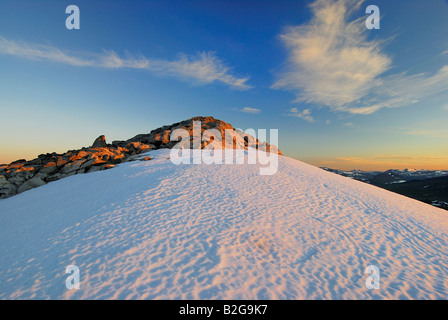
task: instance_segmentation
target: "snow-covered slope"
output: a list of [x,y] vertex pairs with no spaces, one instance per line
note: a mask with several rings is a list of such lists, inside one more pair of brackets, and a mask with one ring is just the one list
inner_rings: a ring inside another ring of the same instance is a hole
[[[0,201],[0,298],[105,299],[335,299],[448,298],[448,216],[447,212],[384,190],[334,174],[286,157],[279,157],[279,167],[276,175],[260,176],[257,165],[173,165],[169,159],[169,149],[148,152],[155,160],[124,163],[111,170],[69,177]],[[67,265],[77,265],[80,270],[80,290],[68,290],[65,286]],[[367,290],[365,268],[376,264],[380,270],[380,289]]]

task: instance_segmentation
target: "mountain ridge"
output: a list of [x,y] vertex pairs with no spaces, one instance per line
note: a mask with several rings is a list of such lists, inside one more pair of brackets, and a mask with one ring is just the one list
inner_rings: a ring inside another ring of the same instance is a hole
[[[250,147],[265,151],[275,152],[282,156],[281,151],[276,147],[260,141],[250,135],[238,132],[228,123],[210,116],[198,116],[186,120],[154,129],[150,133],[137,135],[127,140],[119,141],[114,141],[110,144],[106,144],[106,139],[104,135],[99,136],[90,147],[84,147],[80,149],[70,150],[62,154],[54,153],[41,154],[36,158],[29,161],[22,159],[14,161],[9,164],[0,165],[0,199],[4,199],[51,182],[77,174],[81,174],[110,169],[121,163],[134,160],[136,155],[148,150],[156,150],[162,148],[172,148],[179,142],[170,140],[170,134],[177,129],[182,129],[190,133],[191,147],[193,149],[193,127],[194,121],[201,121],[200,132],[201,136],[206,130],[214,129],[220,132],[223,139],[222,148],[226,148],[243,149]],[[229,130],[234,140],[225,145],[225,130]],[[198,146],[201,149],[210,147],[208,142],[202,140]],[[249,146],[249,140],[253,145]],[[217,144],[212,145],[219,148]]]

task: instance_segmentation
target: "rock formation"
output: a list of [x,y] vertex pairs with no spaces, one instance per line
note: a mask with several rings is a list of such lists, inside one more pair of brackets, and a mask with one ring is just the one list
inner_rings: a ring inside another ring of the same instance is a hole
[[[190,135],[190,142],[193,142],[193,121],[201,121],[201,134],[208,138],[201,142],[200,148],[207,148],[214,139],[209,133],[214,129],[221,133],[224,148],[225,138],[225,130],[229,129],[232,134],[230,145],[237,149],[245,149],[251,147],[270,152],[282,154],[276,147],[259,141],[251,136],[235,130],[230,124],[210,117],[196,117],[167,126],[160,127],[147,134],[140,134],[125,141],[114,141],[108,145],[104,135],[97,138],[91,147],[74,150],[70,150],[63,154],[52,153],[42,154],[35,159],[28,161],[21,159],[5,165],[0,165],[0,200],[28,190],[72,175],[86,173],[113,168],[116,164],[134,160],[133,156],[149,150],[153,150],[161,148],[171,148],[179,142],[170,141],[171,133],[177,129],[185,129]],[[193,148],[193,144],[183,146]],[[147,156],[144,160],[151,160]]]

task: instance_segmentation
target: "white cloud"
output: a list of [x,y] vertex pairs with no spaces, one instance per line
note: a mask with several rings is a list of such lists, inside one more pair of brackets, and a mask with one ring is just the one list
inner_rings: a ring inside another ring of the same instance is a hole
[[252,87],[246,83],[250,78],[237,78],[229,73],[230,69],[223,64],[221,60],[212,53],[208,52],[207,53],[203,52],[195,57],[190,57],[180,53],[178,60],[172,61],[166,61],[156,60],[152,62],[152,69],[153,69],[162,73],[168,73],[177,76],[188,78],[196,78],[199,82],[208,83],[218,81],[239,89],[248,89]]
[[314,118],[312,117],[311,112],[309,109],[305,109],[301,111],[297,108],[290,108],[288,111],[287,116],[295,117],[298,118],[303,119],[309,122],[314,122]]
[[382,108],[391,108],[405,106],[417,102],[423,98],[447,90],[448,72],[448,65],[443,67],[439,71],[432,75],[422,73],[410,75],[403,73],[387,76],[383,74],[391,68],[392,62],[391,58],[382,51],[382,42],[367,39],[368,31],[365,26],[365,17],[349,21],[351,14],[360,7],[363,1],[351,0],[317,0],[311,6],[313,17],[310,22],[304,25],[289,28],[280,36],[288,50],[289,58],[285,67],[272,87],[293,92],[297,97],[296,102],[304,102],[324,105],[335,111],[343,111],[355,114],[370,114]]
[[310,5],[315,16],[310,23],[302,26],[288,28],[281,38],[289,50],[289,63],[274,86],[276,88],[285,88],[296,92],[298,100],[340,108],[364,96],[371,87],[373,83],[377,83],[377,77],[388,69],[391,63],[390,58],[380,52],[379,43],[366,41],[366,33],[361,32],[365,26],[358,20],[348,23],[346,19],[350,12],[359,6],[359,1],[347,0],[341,1],[319,0]]
[[261,109],[249,107],[244,107],[244,108],[237,110],[244,113],[254,114],[258,114],[261,113]]
[[59,62],[73,66],[80,67],[96,67],[112,69],[140,69],[155,72],[161,75],[167,75],[195,81],[202,84],[206,84],[214,82],[221,82],[231,87],[244,90],[252,87],[246,83],[250,78],[238,78],[230,73],[230,68],[225,65],[220,59],[210,52],[204,52],[191,57],[181,53],[176,60],[170,61],[149,59],[141,55],[136,58],[128,54],[127,58],[123,58],[113,51],[105,51],[101,54],[82,54],[74,52],[63,51],[55,47],[37,44],[20,43],[6,39],[0,36],[0,53],[33,60]]
[[0,53],[5,54],[11,55],[33,60],[42,60],[53,61],[71,65],[76,66],[89,66],[93,64],[93,61],[87,60],[83,58],[71,56],[69,54],[65,53],[58,49],[53,47],[42,45],[32,45],[24,43],[19,43],[12,41],[6,39],[0,36]]
[[362,108],[354,108],[350,107],[346,110],[353,113],[370,114],[382,108],[393,108],[407,106],[417,103],[424,98],[448,91],[448,65],[446,65],[434,74],[422,73],[410,75],[403,73],[392,75],[384,78],[382,85],[371,90],[372,95],[377,100],[368,107]]

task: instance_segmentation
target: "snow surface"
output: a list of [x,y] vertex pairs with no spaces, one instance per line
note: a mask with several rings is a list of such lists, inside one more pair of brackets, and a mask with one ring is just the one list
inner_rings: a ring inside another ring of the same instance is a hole
[[[105,171],[72,176],[0,201],[0,299],[307,299],[448,299],[448,215],[445,211],[364,183],[337,175],[286,157],[279,157],[279,167],[276,175],[260,176],[258,165],[173,165],[169,159],[169,150],[158,150],[147,153],[155,160],[123,163],[116,168]],[[78,265],[81,281],[79,290],[68,290],[65,286],[67,265]],[[368,265],[377,265],[380,270],[380,290],[367,290],[365,283],[368,276],[364,271]]]

